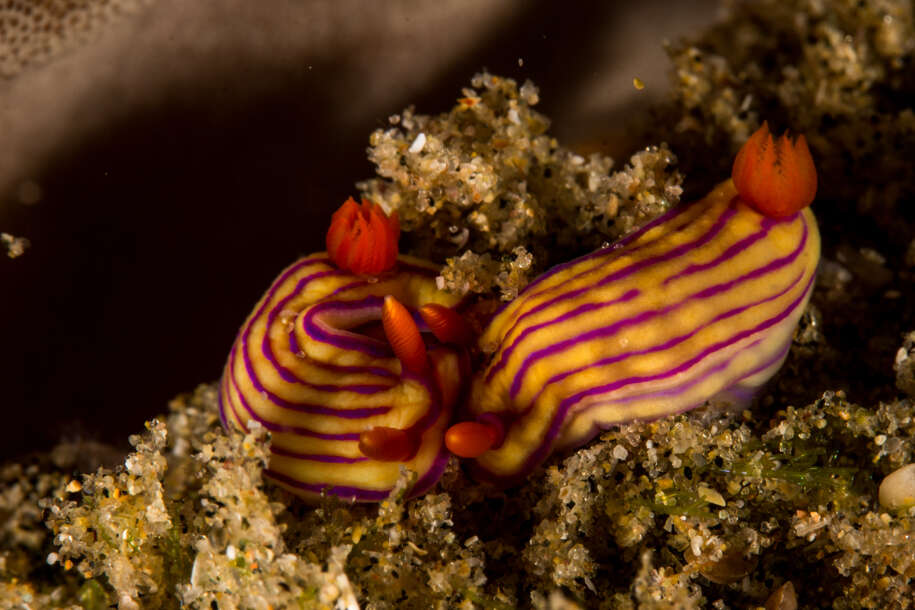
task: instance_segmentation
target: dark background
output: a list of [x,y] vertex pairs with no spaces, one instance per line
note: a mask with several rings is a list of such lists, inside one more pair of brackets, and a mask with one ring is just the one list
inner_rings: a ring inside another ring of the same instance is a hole
[[[193,8],[167,0],[99,28],[94,37],[0,83],[0,231],[27,237],[32,246],[17,260],[0,256],[0,393],[5,411],[0,458],[48,448],[58,441],[98,440],[126,448],[126,435],[140,430],[143,421],[165,410],[168,399],[218,377],[236,331],[272,278],[296,257],[321,249],[330,213],[374,170],[364,156],[369,134],[409,104],[430,115],[448,110],[474,73],[485,67],[495,73],[536,82],[541,92],[540,110],[555,120],[552,131],[564,144],[603,145],[622,165],[632,148],[649,143],[627,141],[626,123],[661,96],[668,80],[661,39],[688,32],[710,16],[710,1],[675,14],[666,2],[620,3],[505,2],[441,3],[391,2],[383,15],[366,13],[361,2],[265,3],[255,10],[241,2],[204,2]],[[22,193],[33,184],[40,188],[39,202],[26,206]],[[632,88],[634,75],[647,83],[644,93]]]

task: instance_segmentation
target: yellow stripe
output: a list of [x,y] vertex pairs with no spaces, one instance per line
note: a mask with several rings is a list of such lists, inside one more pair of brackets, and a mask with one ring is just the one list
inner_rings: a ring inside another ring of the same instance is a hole
[[[792,221],[771,226],[767,234],[731,258],[685,276],[665,282],[693,266],[712,262],[735,244],[759,231],[768,220],[740,202],[723,229],[705,244],[675,258],[648,266],[604,286],[595,286],[601,279],[703,237],[726,210],[736,193],[729,180],[684,212],[693,223],[685,225],[678,216],[653,228],[619,250],[572,265],[533,286],[495,319],[480,344],[497,346],[490,367],[508,357],[487,384],[485,374],[476,378],[470,404],[472,412],[512,412],[520,415],[507,432],[503,446],[480,457],[480,464],[492,472],[508,476],[522,468],[525,458],[538,448],[563,399],[621,380],[659,375],[685,364],[716,343],[728,341],[783,312],[793,301],[802,298],[819,260],[819,237],[814,217],[808,208]],[[591,405],[600,405],[577,417],[570,411],[555,445],[581,438],[597,423],[606,424],[673,413],[700,403],[779,355],[788,341],[805,304],[804,300],[778,324],[709,355],[684,372],[670,378],[632,383],[605,394],[587,398],[574,408],[579,412]],[[688,300],[701,291],[733,280],[791,254],[800,245],[806,223],[808,232],[806,245],[795,261],[757,277],[745,280],[721,293]],[[523,335],[535,325],[549,323],[587,303],[606,303],[632,290],[641,292],[632,300],[575,316]],[[590,331],[674,306],[670,312],[625,326],[610,336],[578,339]],[[594,364],[603,359],[654,347],[691,332],[695,334],[676,345],[600,366]],[[538,359],[525,370],[521,367],[526,357],[564,341],[577,341],[572,347]],[[707,379],[667,398],[638,396],[678,387],[711,371]],[[778,368],[776,364],[740,383],[748,387],[761,383]],[[559,295],[584,289],[582,294],[524,315]],[[517,375],[522,375],[519,394],[512,400],[509,390]],[[756,303],[741,313],[713,322],[722,313]],[[559,372],[580,370],[562,379],[547,385]],[[760,339],[761,343],[749,350],[745,347]],[[757,303],[781,292],[785,293],[766,302]],[[613,404],[628,396],[634,399]]]

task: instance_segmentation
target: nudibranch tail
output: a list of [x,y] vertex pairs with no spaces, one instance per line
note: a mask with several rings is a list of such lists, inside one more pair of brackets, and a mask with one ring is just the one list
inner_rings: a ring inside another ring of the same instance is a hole
[[769,131],[768,125],[766,122],[750,137],[737,154],[732,169],[732,178],[741,198],[760,213],[777,218],[787,217],[808,206],[815,197],[817,186],[816,170],[804,136],[800,135],[793,142],[786,133],[776,140]]
[[377,204],[363,198],[361,207],[350,197],[333,215],[326,239],[327,252],[337,267],[359,274],[376,274],[389,270],[395,265],[397,258],[397,244],[399,237],[399,224],[396,211],[389,218]]
[[430,365],[406,367],[382,330],[386,302],[397,302],[415,331],[419,308],[432,302],[446,308],[457,307],[461,298],[437,290],[435,283],[438,267],[417,259],[401,255],[392,270],[373,278],[341,269],[323,252],[301,259],[285,270],[274,282],[241,329],[229,357],[221,383],[220,412],[224,425],[244,430],[255,420],[272,432],[271,455],[265,475],[287,489],[312,501],[325,493],[359,501],[378,501],[387,497],[399,477],[401,465],[419,474],[410,494],[421,494],[438,480],[449,457],[443,441],[465,370],[460,365],[463,348],[440,344],[428,333]]
[[[500,421],[505,437],[477,455],[472,467],[478,477],[500,484],[511,484],[524,477],[553,451],[582,444],[613,423],[661,417],[698,407],[714,396],[745,399],[774,374],[786,357],[795,326],[811,294],[821,246],[816,221],[809,208],[810,178],[802,162],[804,141],[749,144],[733,180],[722,183],[698,203],[677,207],[616,244],[554,268],[530,284],[515,300],[498,313],[480,338],[480,348],[492,354],[488,366],[475,377],[463,419]],[[486,442],[487,432],[472,422],[451,427],[445,443],[457,453],[475,454]],[[759,168],[780,185],[760,187]],[[750,185],[748,192],[734,183],[747,177]],[[771,201],[773,195],[790,201]]]

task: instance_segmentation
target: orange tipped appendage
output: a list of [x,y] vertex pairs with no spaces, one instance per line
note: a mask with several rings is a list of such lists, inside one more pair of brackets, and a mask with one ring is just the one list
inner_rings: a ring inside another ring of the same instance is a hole
[[416,448],[416,443],[405,430],[382,426],[376,426],[360,433],[358,446],[362,454],[369,458],[386,462],[406,461],[412,456]]
[[792,140],[785,133],[778,139],[773,138],[765,121],[762,126],[751,136],[738,152],[732,168],[732,179],[741,199],[762,214],[775,218],[789,217],[810,204],[814,199],[817,188],[817,177],[815,167],[803,134]]
[[445,433],[445,446],[456,456],[464,458],[477,458],[500,442],[503,432],[495,423],[476,421],[467,421],[452,425]]
[[392,268],[396,263],[398,253],[397,244],[399,237],[399,222],[395,211],[390,217],[385,214],[380,206],[364,198],[360,207],[351,197],[333,214],[326,238],[327,253],[338,268],[360,274],[377,274]]
[[447,343],[466,346],[473,342],[474,336],[472,329],[463,316],[454,310],[439,304],[431,303],[420,307],[419,313],[435,337],[443,343]]
[[405,369],[417,374],[422,374],[427,371],[428,363],[426,348],[418,328],[412,316],[406,308],[391,295],[385,297],[382,309],[382,325],[387,339],[397,357]]

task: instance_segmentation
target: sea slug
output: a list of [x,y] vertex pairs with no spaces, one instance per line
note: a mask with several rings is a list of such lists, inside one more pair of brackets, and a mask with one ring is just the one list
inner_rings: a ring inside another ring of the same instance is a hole
[[449,457],[442,440],[467,373],[462,317],[452,310],[461,299],[438,290],[434,282],[438,267],[416,258],[397,255],[397,216],[388,217],[369,201],[360,206],[350,199],[335,214],[327,237],[328,251],[301,258],[280,274],[243,325],[230,352],[220,386],[219,409],[224,427],[246,430],[250,421],[258,421],[272,433],[271,454],[266,477],[312,502],[324,493],[358,501],[378,501],[387,497],[399,477],[401,465],[419,474],[410,494],[421,494],[437,481]]
[[797,322],[811,294],[821,245],[816,221],[808,206],[816,193],[816,173],[804,137],[773,139],[766,124],[747,141],[736,157],[731,179],[720,184],[700,201],[674,209],[612,245],[547,271],[495,316],[478,341],[488,361],[476,375],[461,421],[448,430],[445,441],[452,452],[472,459],[476,477],[499,484],[511,484],[528,475],[553,452],[583,444],[605,428],[620,422],[663,417],[697,407],[716,397],[742,404],[778,370],[787,354]]

